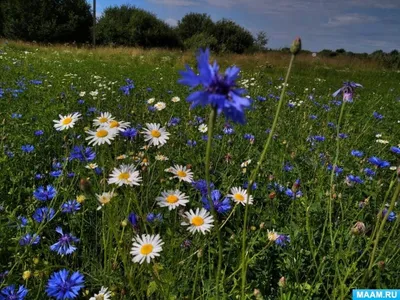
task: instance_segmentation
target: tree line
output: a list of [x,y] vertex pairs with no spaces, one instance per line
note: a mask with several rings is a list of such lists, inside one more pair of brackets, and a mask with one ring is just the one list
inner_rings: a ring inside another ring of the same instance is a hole
[[[265,50],[268,40],[265,33],[261,32],[254,36],[247,30],[231,20],[225,19],[214,22],[208,14],[190,13],[179,20],[177,26],[172,27],[152,13],[130,5],[121,6],[111,6],[105,9],[101,17],[97,19],[96,34],[96,43],[104,45],[129,46],[147,48],[158,47],[162,48],[193,49],[207,46],[217,52],[224,52],[243,53],[247,52]],[[84,0],[0,0],[0,35],[6,38],[27,41],[33,41],[41,43],[90,43],[93,26],[91,6]]]

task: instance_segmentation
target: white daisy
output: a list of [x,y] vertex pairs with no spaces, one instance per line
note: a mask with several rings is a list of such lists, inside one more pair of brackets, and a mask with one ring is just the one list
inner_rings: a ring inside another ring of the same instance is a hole
[[193,180],[193,172],[192,172],[184,166],[178,165],[173,165],[175,166],[168,169],[167,170],[175,175],[174,177],[179,179],[179,181],[185,181],[191,183]]
[[101,289],[98,294],[94,294],[94,297],[92,297],[88,300],[110,300],[111,298],[111,291],[106,291],[109,289],[107,288],[102,286]]
[[180,98],[176,96],[172,98],[171,101],[176,103],[177,102],[181,101],[180,100]]
[[[232,188],[231,189],[231,194],[228,194],[227,197],[231,197],[233,201],[237,203],[241,203],[242,205],[246,205],[247,199],[247,191],[243,189],[240,187],[234,187]],[[248,201],[248,204],[253,204],[253,198],[250,194],[250,197]]]
[[79,95],[80,97],[84,97],[86,94],[86,92],[84,91],[80,92]]
[[158,102],[154,105],[154,109],[155,108],[159,111],[160,111],[166,108],[166,104],[163,102]]
[[146,136],[144,138],[146,142],[149,141],[149,146],[153,145],[158,147],[159,148],[165,144],[169,138],[170,137],[167,136],[171,134],[167,132],[164,127],[160,128],[161,124],[151,123],[146,123],[147,129],[146,127],[142,133]]
[[95,118],[93,122],[94,126],[99,126],[107,124],[111,122],[115,118],[108,112],[103,112],[105,113],[101,113],[101,115],[99,117]]
[[270,231],[271,230],[267,230],[268,240],[274,242],[276,241],[279,236],[274,230]]
[[89,146],[90,144],[97,145],[101,145],[105,143],[106,143],[110,145],[112,140],[115,138],[118,133],[119,132],[115,129],[100,127],[95,131],[89,130],[85,132],[91,135],[85,139],[90,141],[89,142]]
[[185,226],[189,226],[188,229],[191,233],[199,232],[200,231],[204,234],[208,231],[214,226],[213,223],[214,222],[213,218],[210,214],[206,209],[202,208],[201,207],[201,211],[198,207],[194,213],[192,209],[184,214],[188,220],[188,222],[182,222],[181,225]]
[[150,264],[150,260],[155,258],[155,257],[161,255],[159,254],[162,250],[162,246],[164,243],[160,238],[159,234],[156,235],[142,234],[141,237],[137,236],[136,238],[133,238],[133,245],[131,249],[131,253],[133,257],[132,261],[137,263],[137,262],[141,264],[145,261]]
[[103,123],[102,127],[108,127],[112,129],[116,129],[118,131],[123,131],[130,126],[130,122],[121,121],[111,120],[107,123]]
[[111,199],[116,195],[114,192],[114,190],[110,191],[112,192],[103,192],[101,195],[97,194],[96,195],[98,201],[100,205],[97,209],[98,210],[102,208],[105,205],[109,203],[110,203]]
[[201,124],[198,128],[199,131],[203,133],[206,133],[208,129],[207,125],[205,124]]
[[139,171],[136,171],[134,166],[132,165],[128,165],[122,164],[119,169],[115,167],[108,181],[108,184],[117,184],[118,186],[127,185],[131,186],[135,185],[139,185],[139,182],[143,180],[142,179],[139,175]]
[[147,103],[150,104],[154,103],[155,99],[156,98],[149,98],[151,99],[147,100]]
[[89,169],[93,169],[92,170],[97,168],[99,166],[95,163],[89,163],[89,164],[85,166],[85,168]]
[[163,191],[161,194],[162,196],[156,198],[156,202],[157,200],[160,207],[166,207],[170,210],[174,209],[181,205],[181,206],[185,206],[189,201],[187,196],[183,193],[182,193],[178,190],[171,190],[167,191]]
[[55,129],[58,131],[61,131],[66,129],[73,128],[76,122],[76,121],[80,119],[81,114],[76,112],[76,113],[66,115],[66,116],[59,115],[60,119],[61,120],[53,120]]
[[168,160],[168,157],[165,156],[161,154],[157,154],[155,157],[155,160],[160,161],[164,161]]

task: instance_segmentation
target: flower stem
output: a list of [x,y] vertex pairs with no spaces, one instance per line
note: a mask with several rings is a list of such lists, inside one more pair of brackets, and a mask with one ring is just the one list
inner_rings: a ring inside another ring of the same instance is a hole
[[217,114],[216,108],[212,108],[209,118],[208,131],[208,136],[206,152],[205,165],[205,173],[207,185],[208,200],[214,220],[215,224],[215,230],[217,231],[218,245],[218,261],[216,275],[216,296],[219,300],[220,288],[219,280],[220,276],[222,263],[222,246],[221,231],[219,230],[219,226],[218,217],[215,210],[213,202],[211,198],[210,177],[210,161],[211,153],[212,137]]
[[251,188],[258,174],[260,167],[264,160],[275,130],[278,120],[282,106],[285,94],[287,82],[290,75],[295,56],[296,55],[292,54],[291,58],[281,93],[280,98],[273,122],[272,127],[266,142],[262,153],[255,169],[252,173],[249,182],[247,189],[247,196],[245,208],[244,220],[242,232],[242,245],[241,262],[242,266],[241,279],[241,299],[245,299],[246,273],[247,269],[246,254],[246,230],[248,218],[248,203],[251,193]]

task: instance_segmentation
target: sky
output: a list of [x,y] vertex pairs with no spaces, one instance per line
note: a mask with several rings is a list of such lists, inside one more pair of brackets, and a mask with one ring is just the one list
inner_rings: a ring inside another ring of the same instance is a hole
[[[303,48],[312,51],[319,51],[325,49],[335,50],[342,48],[348,51],[369,53],[380,49],[387,52],[400,48],[400,0],[96,0],[97,13],[99,17],[106,7],[125,4],[133,5],[151,12],[174,27],[182,17],[189,12],[206,13],[215,21],[225,18],[230,19],[247,29],[255,35],[260,31],[265,31],[269,39],[268,47],[275,49],[289,46],[295,37],[301,37]],[[92,4],[92,0],[87,1]]]

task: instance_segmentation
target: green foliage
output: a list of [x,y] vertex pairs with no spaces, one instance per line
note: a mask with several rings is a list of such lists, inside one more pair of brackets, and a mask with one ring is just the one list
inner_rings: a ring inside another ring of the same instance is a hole
[[135,46],[148,48],[153,47],[160,47],[175,48],[180,46],[181,44],[176,31],[164,22],[160,20],[153,14],[141,9],[127,5],[123,5],[119,7],[117,6],[106,8],[103,15],[98,22],[97,31],[97,36],[100,43],[105,44],[114,44],[128,46]]
[[206,33],[198,33],[189,38],[185,40],[184,45],[185,49],[196,50],[200,48],[206,49],[204,48],[208,47],[212,50],[216,49],[218,44],[218,40],[213,36],[210,35]]
[[1,8],[3,19],[3,32],[5,37],[13,39],[42,42],[84,42],[88,41],[90,34],[91,19],[90,7],[84,0],[5,0],[1,3]]
[[239,53],[244,53],[248,48],[252,47],[254,43],[254,39],[250,32],[232,21],[226,19],[222,19],[215,24],[214,35],[218,41],[218,51],[223,53],[228,52]]
[[215,25],[210,16],[206,14],[194,13],[187,13],[178,23],[178,30],[180,38],[186,43],[186,40],[191,38],[196,35],[202,34],[205,36],[211,35],[214,29]]

